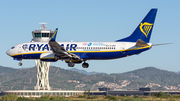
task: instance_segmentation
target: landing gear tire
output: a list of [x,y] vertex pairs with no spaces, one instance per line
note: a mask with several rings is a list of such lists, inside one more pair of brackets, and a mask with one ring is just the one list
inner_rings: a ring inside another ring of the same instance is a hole
[[18,65],[21,66],[22,66],[22,63],[20,61]]
[[69,62],[68,65],[70,67],[74,67],[75,64],[73,62]]
[[89,64],[87,63],[83,63],[82,66],[84,68],[88,68],[89,66]]

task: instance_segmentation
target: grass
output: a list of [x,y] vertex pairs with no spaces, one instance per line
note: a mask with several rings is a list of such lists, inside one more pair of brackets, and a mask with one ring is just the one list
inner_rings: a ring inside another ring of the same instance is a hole
[[147,96],[137,96],[139,95],[131,96],[115,96],[109,95],[105,96],[103,95],[99,96],[95,95],[96,96],[80,95],[68,97],[58,96],[52,96],[48,95],[42,96],[38,98],[32,98],[34,97],[28,98],[22,97],[18,97],[15,95],[6,95],[2,97],[0,97],[0,101],[11,101],[9,100],[14,101],[180,101],[180,95],[176,95],[164,94],[161,92],[159,92],[159,94]]

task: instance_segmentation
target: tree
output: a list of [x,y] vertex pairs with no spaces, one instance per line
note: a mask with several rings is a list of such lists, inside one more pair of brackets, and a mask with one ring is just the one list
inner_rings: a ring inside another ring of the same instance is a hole
[[90,89],[89,87],[88,94],[88,98],[90,95]]
[[85,90],[84,97],[85,99],[86,97],[86,92]]

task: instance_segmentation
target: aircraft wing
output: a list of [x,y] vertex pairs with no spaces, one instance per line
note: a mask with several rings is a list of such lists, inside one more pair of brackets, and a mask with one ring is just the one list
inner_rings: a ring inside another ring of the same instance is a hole
[[61,57],[66,58],[64,57],[68,57],[72,59],[80,59],[80,57],[74,54],[73,54],[66,50],[60,45],[55,41],[51,41],[51,39],[48,44],[50,45],[51,49],[53,52],[54,54],[55,52],[55,55],[61,58]]
[[56,29],[51,39],[48,44],[49,44],[49,47],[50,45],[52,52],[53,50],[53,54],[54,52],[56,57],[57,56],[59,58],[68,58],[68,57],[73,60],[80,60],[80,57],[72,53],[71,53],[63,48],[62,46],[55,41],[56,36],[57,32],[58,29]]

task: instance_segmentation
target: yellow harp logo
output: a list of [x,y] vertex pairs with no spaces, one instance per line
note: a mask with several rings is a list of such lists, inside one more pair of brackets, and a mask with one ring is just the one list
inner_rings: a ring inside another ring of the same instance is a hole
[[145,22],[144,23],[140,23],[140,27],[139,25],[141,31],[146,37],[146,39],[151,29],[153,24]]

